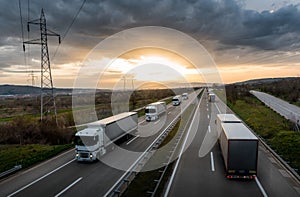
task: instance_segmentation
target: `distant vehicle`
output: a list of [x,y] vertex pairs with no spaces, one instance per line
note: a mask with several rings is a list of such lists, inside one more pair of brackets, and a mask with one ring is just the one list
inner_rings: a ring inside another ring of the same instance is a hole
[[166,111],[166,103],[164,102],[154,102],[156,103],[152,103],[145,107],[145,113],[146,121],[148,121],[157,120],[161,114],[165,113]]
[[173,97],[172,102],[173,106],[177,106],[180,105],[182,100],[181,95],[177,95]]
[[189,99],[188,98],[188,93],[183,93],[182,95],[182,99],[185,100]]
[[208,96],[209,102],[215,102],[215,94],[211,93],[210,92]]
[[221,130],[219,138],[219,142],[225,165],[226,173],[227,178],[253,178],[257,173],[258,147],[258,139],[238,118],[233,116],[222,116],[218,115],[217,125]]
[[116,115],[97,121],[87,124],[87,128],[77,132],[75,135],[75,147],[76,157],[75,157],[77,161],[94,161],[98,159],[109,151],[114,149],[114,144],[122,140],[132,134],[137,130],[138,123],[138,119],[137,112],[125,112],[120,114]]

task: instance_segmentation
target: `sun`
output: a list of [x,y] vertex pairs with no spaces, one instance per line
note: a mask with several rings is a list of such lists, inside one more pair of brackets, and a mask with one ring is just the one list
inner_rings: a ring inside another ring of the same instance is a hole
[[109,86],[116,86],[124,87],[124,83],[129,86],[134,81],[135,85],[140,85],[146,83],[150,83],[157,82],[163,84],[171,84],[175,86],[178,85],[187,84],[193,82],[198,82],[203,81],[202,77],[199,73],[199,69],[198,71],[193,64],[183,57],[174,52],[159,48],[139,48],[125,53],[116,58],[112,61],[108,65],[104,74],[101,79],[101,84],[112,84]]

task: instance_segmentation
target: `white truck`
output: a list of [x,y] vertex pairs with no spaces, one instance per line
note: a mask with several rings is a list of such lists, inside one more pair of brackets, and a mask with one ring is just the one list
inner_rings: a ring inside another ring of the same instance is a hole
[[188,98],[188,93],[183,93],[182,95],[182,99],[185,100],[189,99]]
[[215,94],[211,93],[210,92],[208,96],[209,102],[215,102]]
[[146,121],[148,121],[157,120],[161,114],[162,114],[166,112],[166,103],[161,101],[162,102],[158,102],[152,103],[150,104],[145,107],[145,115]]
[[120,114],[109,117],[101,120],[86,124],[87,128],[77,132],[75,135],[75,151],[76,155],[75,157],[77,161],[94,161],[98,159],[109,151],[114,149],[114,145],[123,140],[130,135],[133,135],[137,129],[138,125],[138,119],[137,112],[125,112]]
[[172,98],[172,102],[173,106],[177,106],[180,105],[182,100],[181,95],[177,95]]
[[258,139],[237,117],[232,114],[219,114],[217,121],[217,127],[221,129],[219,139],[219,143],[223,157],[226,171],[226,178],[248,178],[252,179],[257,173],[258,149]]

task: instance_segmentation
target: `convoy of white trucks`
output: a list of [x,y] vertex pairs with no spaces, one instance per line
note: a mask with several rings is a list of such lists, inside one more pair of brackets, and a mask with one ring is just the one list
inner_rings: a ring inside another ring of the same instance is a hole
[[172,98],[172,102],[173,106],[177,106],[181,104],[182,100],[182,96],[181,95],[177,95]]
[[161,102],[157,102],[153,103],[150,104],[145,107],[145,117],[146,121],[154,121],[158,119],[160,115],[166,112],[167,106],[166,108],[166,103],[162,101]]
[[95,161],[100,157],[105,154],[110,150],[114,149],[114,145],[120,141],[124,138],[128,137],[129,135],[133,135],[137,129],[138,123],[138,119],[137,112],[125,112],[120,114],[109,117],[101,120],[86,124],[87,128],[77,132],[75,135],[75,141],[76,161]]
[[[219,143],[225,166],[227,178],[254,178],[257,173],[258,147],[258,139],[243,123],[240,119],[233,114],[217,114],[216,122],[219,139]],[[137,129],[138,125],[138,117],[137,112],[126,112],[100,120],[86,124],[87,128],[77,132],[75,135],[75,141],[76,161],[94,161],[98,159],[109,151],[114,149],[114,145],[123,140],[130,135],[133,135]],[[157,120],[160,114],[166,113],[166,102],[154,102],[145,107],[145,115],[147,121]],[[173,105],[180,105],[181,101],[181,95],[176,95],[172,100]],[[211,97],[212,93],[208,95]]]
[[232,114],[217,114],[217,129],[220,134],[219,138],[219,142],[221,150],[225,165],[226,173],[227,178],[254,178],[257,173],[258,147],[258,139],[242,122],[239,118]]

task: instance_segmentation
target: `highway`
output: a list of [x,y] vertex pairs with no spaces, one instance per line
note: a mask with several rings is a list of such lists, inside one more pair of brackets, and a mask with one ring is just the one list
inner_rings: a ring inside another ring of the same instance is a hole
[[[183,139],[183,145],[186,149],[175,163],[175,168],[166,188],[165,196],[275,196],[300,196],[300,185],[278,161],[274,158],[272,154],[261,145],[259,147],[258,176],[257,180],[229,180],[225,178],[223,159],[217,141],[216,125],[215,124],[216,114],[227,112],[232,113],[222,101],[217,97],[216,102],[212,103],[208,102],[205,93],[195,113]],[[74,149],[24,171],[21,171],[12,176],[5,179],[0,182],[0,196],[102,196],[106,194],[125,172],[107,165],[103,162],[87,163],[79,163],[74,160]],[[183,102],[183,105],[175,107],[168,105],[167,113],[157,121],[153,122],[145,122],[143,116],[139,121],[139,128],[136,136],[120,146],[125,149],[143,152],[164,129],[179,113],[181,108],[187,105],[195,95],[190,95],[190,99]],[[117,149],[104,156],[104,161],[118,157],[119,159],[118,163],[124,162],[128,167],[134,162],[134,158],[128,159]]]
[[[129,167],[136,160],[139,155],[137,154],[136,158],[126,158],[119,149],[110,152],[103,157],[103,163],[102,161],[91,163],[79,163],[74,160],[75,154],[74,149],[62,154],[52,159],[24,171],[19,172],[12,176],[5,179],[0,182],[0,196],[85,196],[103,196],[117,181],[124,174],[124,170],[119,170],[104,163],[106,161],[110,161],[111,158],[117,158],[120,160],[116,160],[116,166],[120,163],[126,163],[124,165]],[[168,105],[167,113],[156,122],[145,122],[143,117],[139,119],[138,131],[135,137],[121,145],[121,148],[129,150],[133,150],[142,154],[153,141],[173,120],[179,114],[181,109],[189,104],[196,96],[195,94],[191,95],[189,100],[183,102],[182,105],[176,107]]]
[[258,99],[278,113],[283,116],[287,119],[299,124],[300,126],[300,107],[290,104],[287,102],[281,99],[275,97],[269,94],[262,92],[252,90],[249,92],[258,98]]
[[[228,113],[232,113],[220,99],[216,97],[216,102],[210,103],[204,95],[201,101],[199,107],[195,113],[195,118],[190,127],[193,131],[195,122],[201,122],[190,145],[177,161],[175,165],[173,173],[166,188],[165,196],[222,196],[295,196],[300,196],[300,184],[290,176],[290,175],[272,155],[260,144],[258,156],[258,174],[256,180],[230,180],[225,177],[225,172],[223,160],[217,139],[216,125],[215,122],[217,113],[224,113],[225,109]],[[194,132],[188,132],[186,139]]]

